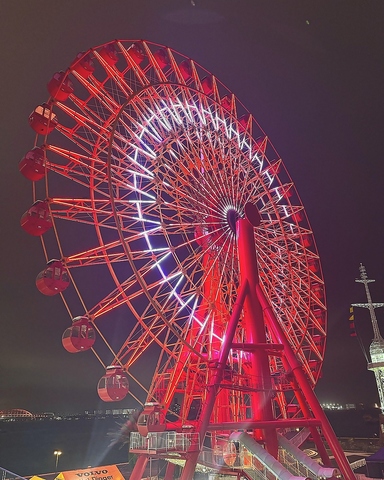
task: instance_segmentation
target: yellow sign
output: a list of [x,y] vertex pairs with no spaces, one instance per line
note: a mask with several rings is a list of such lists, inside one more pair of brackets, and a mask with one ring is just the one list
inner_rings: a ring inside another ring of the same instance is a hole
[[123,476],[119,470],[116,465],[110,465],[108,466],[104,466],[61,472],[54,480],[124,480]]

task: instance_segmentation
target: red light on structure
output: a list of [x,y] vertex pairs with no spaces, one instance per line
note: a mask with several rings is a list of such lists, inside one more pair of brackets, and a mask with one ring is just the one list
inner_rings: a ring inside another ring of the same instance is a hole
[[119,401],[125,398],[129,391],[129,384],[128,379],[121,366],[117,365],[113,365],[108,367],[107,367],[105,375],[99,380],[97,389],[99,397],[106,402],[110,402]]
[[71,70],[79,74],[82,78],[87,78],[94,72],[95,68],[92,60],[90,56],[86,55],[82,52],[80,52],[76,57],[76,58],[70,67]]
[[50,133],[55,129],[58,124],[57,116],[51,111],[51,106],[45,103],[36,107],[29,117],[29,123],[35,132],[42,135],[46,135]]
[[95,331],[87,317],[74,317],[72,326],[66,329],[62,337],[62,343],[64,347],[67,351],[71,353],[75,353],[88,350],[93,347],[96,338]]
[[38,200],[22,215],[20,223],[22,228],[29,234],[34,236],[38,236],[42,235],[49,230],[52,226],[52,221],[50,213],[49,208],[48,202],[44,201]]
[[45,154],[43,148],[39,147],[35,147],[31,150],[25,155],[19,163],[19,171],[29,180],[33,181],[37,181],[45,177]]
[[55,73],[52,78],[47,85],[48,91],[52,98],[58,101],[65,101],[74,90],[73,85],[71,81],[65,72],[61,71]]
[[39,291],[45,295],[52,296],[62,292],[66,290],[70,283],[69,277],[66,269],[62,262],[58,260],[54,259],[48,262],[46,268],[39,273],[36,279],[36,285]]

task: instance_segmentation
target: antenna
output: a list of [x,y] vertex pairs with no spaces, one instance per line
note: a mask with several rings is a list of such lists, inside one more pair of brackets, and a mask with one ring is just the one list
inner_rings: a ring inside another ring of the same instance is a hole
[[370,351],[371,363],[368,363],[367,369],[374,372],[379,395],[381,412],[384,413],[384,340],[380,332],[375,312],[375,308],[384,307],[384,303],[373,303],[372,300],[368,284],[375,281],[368,278],[364,264],[360,264],[359,270],[360,272],[360,279],[354,280],[358,283],[363,283],[364,285],[367,298],[367,303],[356,303],[351,305],[354,307],[368,308],[369,310],[373,329],[374,337],[370,346]]

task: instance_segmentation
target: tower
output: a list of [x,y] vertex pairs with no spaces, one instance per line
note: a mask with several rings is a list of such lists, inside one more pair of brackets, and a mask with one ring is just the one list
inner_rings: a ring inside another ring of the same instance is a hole
[[[373,303],[372,300],[368,284],[375,281],[375,280],[368,279],[364,265],[360,264],[359,270],[360,272],[360,279],[354,280],[359,283],[363,283],[364,285],[367,298],[367,303],[360,303],[352,304],[352,306],[357,307],[368,308],[370,313],[374,336],[370,346],[370,353],[371,361],[368,365],[368,369],[374,372],[378,389],[381,413],[384,414],[384,340],[380,332],[375,312],[375,308],[383,307],[384,303]],[[381,436],[382,438],[384,433],[383,428],[384,426],[381,420]]]

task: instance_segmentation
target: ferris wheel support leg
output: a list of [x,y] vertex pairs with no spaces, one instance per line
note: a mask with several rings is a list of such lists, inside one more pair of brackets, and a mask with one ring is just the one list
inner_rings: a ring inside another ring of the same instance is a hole
[[187,454],[187,456],[180,480],[192,480],[194,475],[198,459],[208,427],[210,419],[226,365],[228,356],[232,345],[237,326],[243,307],[245,299],[249,291],[249,283],[246,281],[241,284],[227,328],[226,333],[212,379],[208,387],[208,393],[200,417],[198,429],[199,437],[199,445],[192,445],[190,450]]
[[174,474],[176,465],[174,463],[168,462],[166,469],[166,473],[165,474],[164,480],[173,480],[174,478]]
[[[266,344],[266,340],[265,325],[262,307],[256,294],[256,286],[259,282],[257,260],[255,245],[254,230],[254,226],[246,217],[237,221],[237,239],[239,255],[241,280],[248,280],[250,289],[244,303],[244,318],[250,342],[254,344]],[[254,420],[273,420],[274,416],[270,394],[272,391],[271,375],[268,356],[264,349],[257,349],[251,353],[253,358],[252,365],[252,375],[256,382],[257,391],[252,393],[252,415]],[[268,452],[277,459],[278,449],[278,442],[275,429],[269,428],[261,430],[256,429],[254,432],[255,439],[264,441]]]
[[282,329],[259,284],[256,284],[256,292],[265,314],[268,320],[268,324],[278,342],[282,344],[284,348],[284,353],[300,388],[306,400],[316,419],[320,420],[321,424],[321,428],[325,438],[335,458],[339,468],[345,479],[350,480],[355,480],[356,478],[329,422],[320,405],[318,400],[309,383],[302,368],[300,363],[296,357]]
[[141,480],[143,477],[144,473],[148,460],[148,456],[146,455],[140,454],[142,455],[139,455],[136,462],[131,474],[131,478],[137,480]]
[[[323,442],[320,434],[316,427],[310,427],[310,430],[322,462],[325,467],[331,467],[331,463],[330,459]],[[306,401],[300,389],[297,381],[295,377],[293,377],[293,382],[294,388],[296,392],[296,397],[303,413],[306,418],[310,418],[311,416],[310,410]],[[289,364],[287,370],[290,369]]]

